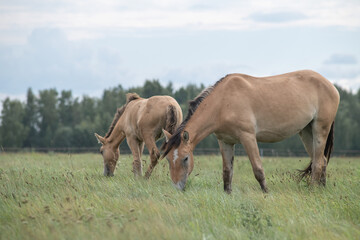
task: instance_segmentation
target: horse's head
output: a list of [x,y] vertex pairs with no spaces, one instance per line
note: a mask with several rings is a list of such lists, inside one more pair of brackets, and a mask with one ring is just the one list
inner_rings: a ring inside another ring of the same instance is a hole
[[107,142],[107,138],[104,138],[95,133],[95,135],[99,143],[103,144],[100,148],[100,152],[102,155],[104,163],[104,176],[113,176],[114,174],[115,169],[120,153],[118,146],[113,146],[108,140]]
[[172,135],[165,130],[163,130],[166,140],[164,147],[165,151],[163,158],[165,155],[169,163],[170,175],[172,180],[175,187],[181,190],[184,190],[187,178],[191,173],[194,165],[192,148],[189,142],[189,133],[186,131],[176,133]]

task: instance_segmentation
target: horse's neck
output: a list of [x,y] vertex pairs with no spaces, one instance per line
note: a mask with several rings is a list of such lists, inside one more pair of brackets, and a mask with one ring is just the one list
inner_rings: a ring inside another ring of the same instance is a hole
[[125,138],[126,136],[123,129],[121,122],[121,120],[120,118],[118,122],[111,133],[112,134],[108,137],[108,141],[113,145],[116,147],[118,147]]
[[[215,131],[216,127],[216,123],[218,115],[216,113],[216,107],[212,107],[206,104],[201,104],[194,113],[194,114],[190,119],[188,123],[186,124],[185,131],[188,131],[193,147],[194,147],[201,141],[206,137]],[[206,98],[205,101],[207,100]]]

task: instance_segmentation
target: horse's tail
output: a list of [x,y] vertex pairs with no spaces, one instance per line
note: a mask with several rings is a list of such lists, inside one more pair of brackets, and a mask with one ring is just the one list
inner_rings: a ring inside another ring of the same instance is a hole
[[[173,134],[176,130],[178,120],[178,116],[177,115],[175,106],[171,105],[170,104],[167,108],[166,113],[166,121],[165,128],[163,128],[171,134]],[[165,141],[164,141],[160,149],[163,150],[165,150],[167,142]]]
[[334,133],[334,121],[331,126],[330,132],[329,132],[327,140],[326,145],[324,152],[324,155],[327,159],[327,163],[329,163],[331,154],[333,149]]
[[[334,133],[334,122],[333,120],[327,139],[324,151],[324,155],[327,159],[327,164],[328,164],[330,159],[331,153],[333,149]],[[312,161],[310,161],[309,165],[303,170],[299,170],[299,176],[300,180],[304,178],[304,177],[308,177],[311,175],[312,169]]]
[[165,128],[163,128],[171,134],[173,134],[175,132],[178,118],[175,106],[171,105],[170,104],[167,108],[166,115],[166,121]]

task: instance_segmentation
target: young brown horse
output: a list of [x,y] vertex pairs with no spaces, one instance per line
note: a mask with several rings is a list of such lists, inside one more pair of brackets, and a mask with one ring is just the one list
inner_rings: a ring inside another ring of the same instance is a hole
[[311,159],[310,165],[302,173],[302,177],[311,174],[311,183],[326,183],[326,167],[329,160],[333,142],[333,125],[339,102],[339,94],[335,87],[326,79],[316,72],[305,70],[270,77],[258,78],[242,74],[230,74],[221,79],[213,86],[206,89],[190,103],[188,115],[173,135],[163,130],[166,137],[166,143],[163,156],[167,156],[169,162],[171,179],[176,187],[183,190],[187,179],[193,168],[193,151],[196,145],[209,134],[214,133],[218,139],[223,160],[223,172],[224,190],[230,194],[233,171],[234,144],[241,143],[244,147],[251,163],[254,174],[264,192],[267,192],[265,176],[258,148],[257,142],[277,142],[299,133],[306,150]]
[[116,165],[120,154],[119,146],[126,137],[128,145],[132,152],[133,158],[133,171],[135,175],[142,175],[142,171],[141,158],[144,147],[144,142],[150,154],[151,161],[145,175],[146,179],[150,176],[160,157],[160,153],[155,143],[161,136],[163,127],[172,134],[182,121],[182,111],[176,100],[169,96],[156,96],[146,99],[142,98],[138,95],[133,93],[126,94],[126,104],[117,110],[112,123],[106,136],[102,137],[95,133],[95,136],[102,145],[100,149],[104,162],[104,176],[113,176]]

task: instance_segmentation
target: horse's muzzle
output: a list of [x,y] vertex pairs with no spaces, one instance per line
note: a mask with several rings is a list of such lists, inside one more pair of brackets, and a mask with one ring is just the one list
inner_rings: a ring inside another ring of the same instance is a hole
[[185,191],[185,187],[188,175],[189,174],[185,174],[185,175],[181,180],[176,183],[173,182],[173,186],[178,189],[184,191]]
[[174,182],[173,185],[176,189],[183,191],[185,191],[185,188],[186,182],[180,181],[179,182],[175,184]]
[[112,171],[111,173],[109,166],[105,164],[104,167],[104,176],[111,177],[115,176],[114,175]]

